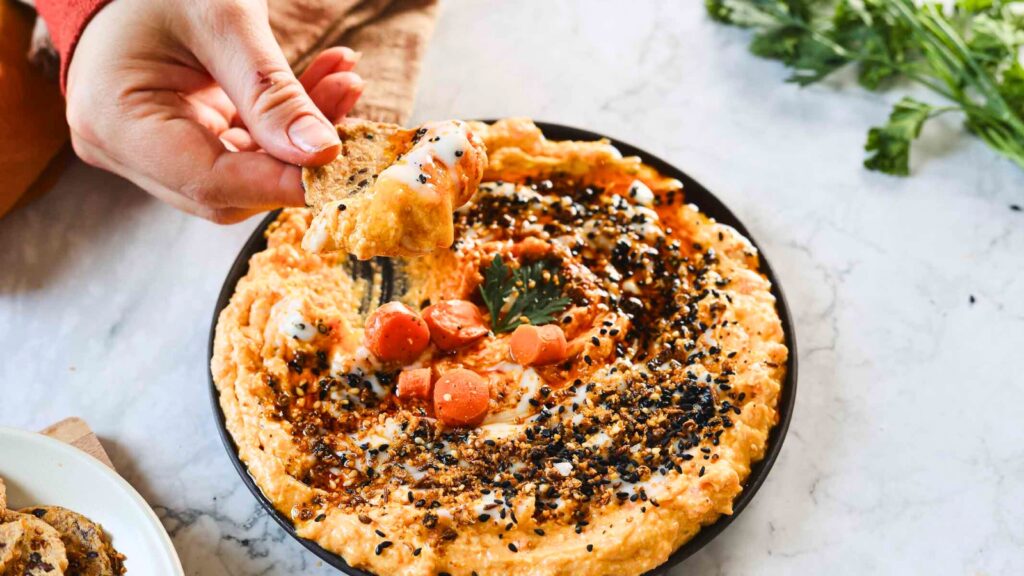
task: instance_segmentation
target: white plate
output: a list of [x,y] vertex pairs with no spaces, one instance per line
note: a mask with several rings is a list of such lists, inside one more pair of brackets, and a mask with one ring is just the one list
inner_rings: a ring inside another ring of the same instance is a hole
[[127,576],[185,576],[182,567],[169,537],[156,515],[141,496],[123,479],[99,461],[74,447],[42,435],[0,427],[0,471],[8,490],[8,507],[16,509],[36,505],[59,505],[79,513],[101,524],[111,537],[114,547],[126,557]]

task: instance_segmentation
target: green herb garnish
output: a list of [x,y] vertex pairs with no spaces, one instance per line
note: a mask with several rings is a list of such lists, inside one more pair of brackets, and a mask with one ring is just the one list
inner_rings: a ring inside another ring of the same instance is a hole
[[1012,9],[1011,4],[1020,4],[1020,0],[958,0],[954,8],[945,9],[937,2],[916,3],[912,0],[704,0],[709,13],[715,20],[757,30],[750,47],[756,55],[779,60],[794,70],[790,80],[801,85],[813,84],[849,63],[857,66],[859,83],[870,91],[887,87],[903,79],[927,88],[945,100],[940,106],[905,97],[896,104],[886,124],[870,130],[865,148],[870,155],[863,164],[870,169],[896,175],[908,175],[911,142],[918,137],[925,122],[943,113],[956,112],[964,116],[968,130],[1020,166],[1024,168],[1024,73],[1019,54],[1024,42],[1024,11]]
[[495,255],[490,265],[483,270],[484,281],[480,286],[481,296],[491,316],[492,329],[494,333],[510,332],[520,325],[526,323],[537,325],[550,323],[555,315],[567,307],[571,300],[562,295],[563,279],[559,273],[557,263],[547,260],[543,260],[513,268],[509,267],[499,255]]

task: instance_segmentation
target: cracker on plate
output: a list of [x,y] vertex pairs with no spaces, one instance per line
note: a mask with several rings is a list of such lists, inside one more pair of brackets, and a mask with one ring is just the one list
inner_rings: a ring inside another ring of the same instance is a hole
[[18,549],[17,545],[24,535],[24,529],[20,522],[10,522],[5,524],[0,524],[0,574],[6,574],[9,568],[13,563]]
[[29,514],[45,522],[57,531],[66,549],[69,570],[78,576],[106,576],[123,574],[125,570],[123,564],[124,556],[117,552],[112,545],[111,541],[100,525],[80,514],[58,506],[39,506],[22,509],[20,513]]
[[6,517],[9,524],[17,524],[21,528],[7,528],[12,532],[21,532],[13,546],[14,550],[10,559],[4,567],[3,575],[32,576],[50,576],[63,573],[68,567],[66,550],[57,530],[35,516],[10,511]]

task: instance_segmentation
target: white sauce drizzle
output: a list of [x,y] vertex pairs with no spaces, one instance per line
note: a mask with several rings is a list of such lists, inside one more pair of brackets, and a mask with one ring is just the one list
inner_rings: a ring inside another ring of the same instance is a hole
[[553,466],[558,473],[564,477],[568,477],[572,473],[573,469],[573,465],[569,462],[558,462],[553,464]]
[[426,470],[415,468],[404,463],[400,465],[410,476],[414,482],[422,479],[426,477],[428,472]]
[[522,396],[515,410],[517,416],[524,417],[531,415],[536,409],[530,404],[530,400],[535,398],[542,384],[542,380],[537,372],[531,368],[527,368],[522,373],[519,379],[519,387],[522,392]]
[[646,184],[639,180],[634,180],[630,187],[630,195],[637,203],[645,206],[649,206],[653,204],[655,199],[654,194]]
[[391,179],[405,185],[414,190],[428,193],[433,186],[424,170],[438,162],[450,171],[454,170],[462,154],[471,147],[467,128],[464,123],[455,121],[424,124],[423,127],[426,131],[412,149],[394,164],[382,171],[378,177],[378,181]]
[[296,300],[290,300],[286,302],[287,310],[280,321],[279,328],[282,333],[289,338],[306,342],[312,340],[316,334],[316,329],[310,321],[303,316],[301,309],[302,303]]
[[611,437],[603,431],[601,431],[593,435],[586,441],[585,445],[591,447],[600,448],[605,446],[611,442]]

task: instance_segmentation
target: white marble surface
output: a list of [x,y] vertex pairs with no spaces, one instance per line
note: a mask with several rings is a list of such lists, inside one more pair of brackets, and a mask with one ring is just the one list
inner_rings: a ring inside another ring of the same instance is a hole
[[[785,70],[746,53],[744,32],[711,23],[696,0],[635,2],[499,2],[446,1],[425,68],[415,119],[524,115],[602,131],[643,147],[686,169],[727,202],[748,225],[777,269],[796,317],[802,376],[795,415],[781,458],[753,503],[727,531],[673,574],[904,574],[1024,574],[1024,374],[1014,365],[1024,351],[1024,214],[1009,207],[1024,202],[1024,173],[967,136],[952,117],[928,129],[916,153],[913,178],[896,179],[863,171],[861,148],[867,126],[882,120],[898,94],[876,96],[838,82],[803,90],[783,82]],[[212,308],[226,271],[257,219],[227,229],[186,217],[109,175],[76,163],[48,197],[0,222],[0,424],[36,429],[68,415],[82,415],[98,431],[118,468],[156,508],[175,541],[188,575],[332,574],[259,510],[239,480],[218,440],[207,391],[207,339]]]

